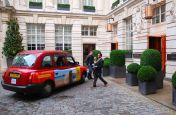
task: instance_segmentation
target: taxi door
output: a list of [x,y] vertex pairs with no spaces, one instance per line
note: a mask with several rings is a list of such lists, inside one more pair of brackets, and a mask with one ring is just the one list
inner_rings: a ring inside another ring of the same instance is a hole
[[69,69],[68,65],[65,60],[66,60],[65,57],[65,55],[57,54],[55,54],[54,57],[54,76],[55,86],[58,87],[68,84],[69,84],[70,80],[69,79]]
[[70,75],[72,82],[76,82],[81,80],[80,66],[76,63],[73,57],[68,55],[67,58],[68,63],[70,70],[71,70]]
[[53,55],[49,55],[47,54],[45,55],[44,55],[42,59],[41,68],[39,72],[36,74],[38,74],[38,78],[40,82],[43,82],[49,79],[53,79],[51,80],[55,79],[53,78],[54,74],[53,72],[54,68],[53,63]]

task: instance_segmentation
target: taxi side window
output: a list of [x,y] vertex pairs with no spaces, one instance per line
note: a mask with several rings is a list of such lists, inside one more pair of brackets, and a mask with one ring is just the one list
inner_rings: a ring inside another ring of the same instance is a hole
[[66,65],[65,61],[64,60],[65,57],[61,55],[54,55],[54,66],[57,67],[61,67]]
[[47,68],[52,67],[52,57],[50,56],[45,56],[42,61],[42,67],[43,67]]
[[72,56],[67,56],[67,60],[69,65],[75,65],[75,62]]

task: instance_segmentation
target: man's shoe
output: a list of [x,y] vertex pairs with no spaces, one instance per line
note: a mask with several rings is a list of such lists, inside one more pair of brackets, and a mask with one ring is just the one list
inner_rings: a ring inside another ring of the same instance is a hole
[[108,82],[104,83],[104,86],[107,86],[108,83],[106,83]]
[[93,85],[93,87],[96,87],[96,85]]

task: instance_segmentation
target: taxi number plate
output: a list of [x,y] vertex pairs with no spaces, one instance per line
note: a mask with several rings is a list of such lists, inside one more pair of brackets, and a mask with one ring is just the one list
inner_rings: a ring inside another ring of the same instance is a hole
[[16,79],[11,78],[13,79],[11,79],[11,84],[16,84]]
[[14,73],[10,73],[10,77],[13,78],[20,78],[20,74]]

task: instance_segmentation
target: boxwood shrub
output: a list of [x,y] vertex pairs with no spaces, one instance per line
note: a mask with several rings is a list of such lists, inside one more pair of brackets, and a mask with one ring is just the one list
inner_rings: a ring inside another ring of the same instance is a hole
[[175,89],[176,87],[176,72],[175,72],[172,77],[172,84]]
[[137,78],[141,81],[143,82],[146,81],[151,81],[155,80],[156,74],[157,76],[157,71],[151,66],[142,66],[139,70],[137,74]]
[[95,6],[85,6],[87,5],[83,6],[83,9],[86,10],[90,10],[95,11]]
[[132,63],[128,65],[127,68],[128,73],[136,74],[137,75],[138,70],[142,67],[138,64],[136,63]]
[[149,49],[145,50],[142,54],[140,58],[141,60],[140,59],[140,64],[141,66],[145,66],[149,65],[153,67],[158,71],[161,71],[161,55],[159,51],[152,49]]
[[104,58],[104,67],[109,67],[110,65],[110,58]]
[[34,2],[30,1],[29,4],[30,9],[31,8],[35,8],[40,9],[42,8],[42,2]]
[[70,4],[59,4],[57,5],[59,10],[59,8],[65,8],[70,9]]
[[125,52],[122,50],[112,50],[110,54],[110,63],[111,65],[124,66],[125,64]]
[[101,51],[97,50],[93,50],[93,56],[97,58],[99,53],[101,53]]

